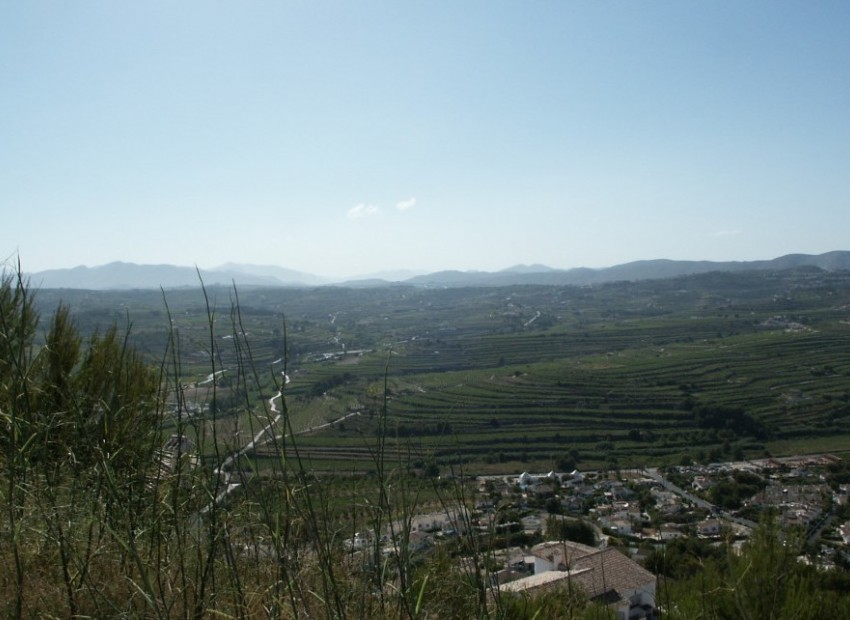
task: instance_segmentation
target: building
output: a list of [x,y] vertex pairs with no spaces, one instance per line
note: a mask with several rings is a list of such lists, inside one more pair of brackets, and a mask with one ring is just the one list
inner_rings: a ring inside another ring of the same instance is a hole
[[656,617],[655,597],[657,577],[614,548],[598,549],[577,543],[560,541],[542,543],[532,548],[531,554],[534,559],[534,574],[499,585],[499,592],[542,592],[556,588],[577,587],[586,594],[589,600],[606,604],[615,612],[618,620],[637,620],[643,618],[651,619]]
[[[410,520],[409,527],[412,532],[433,532],[450,530],[454,532],[463,533],[467,531],[467,525],[470,521],[470,515],[466,507],[460,506],[455,506],[451,507],[447,507],[443,510],[425,514],[415,515]],[[396,524],[396,530],[400,531],[407,525],[401,521]]]
[[697,526],[699,536],[706,537],[714,537],[719,536],[722,532],[722,522],[718,519],[707,519],[700,522]]

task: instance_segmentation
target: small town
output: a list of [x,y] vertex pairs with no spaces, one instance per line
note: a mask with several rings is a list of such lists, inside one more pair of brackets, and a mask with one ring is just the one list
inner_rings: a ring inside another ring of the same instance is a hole
[[[827,571],[850,565],[850,484],[843,482],[848,475],[842,459],[828,455],[774,458],[703,465],[679,465],[663,471],[656,468],[607,471],[528,473],[477,477],[474,509],[448,504],[440,510],[413,516],[409,521],[408,553],[423,555],[448,544],[454,551],[459,570],[483,570],[492,585],[501,592],[534,594],[560,587],[575,587],[591,601],[603,603],[620,619],[659,618],[658,577],[652,570],[659,556],[672,541],[693,538],[712,546],[729,545],[733,552],[745,544],[763,517],[775,518],[784,535],[805,537],[807,552],[796,560]],[[396,534],[405,525],[401,522],[389,525],[380,542],[385,557],[399,553]],[[346,550],[354,554],[375,544],[372,532],[359,532],[344,541]],[[478,541],[479,553],[473,556],[457,552],[470,537]]]

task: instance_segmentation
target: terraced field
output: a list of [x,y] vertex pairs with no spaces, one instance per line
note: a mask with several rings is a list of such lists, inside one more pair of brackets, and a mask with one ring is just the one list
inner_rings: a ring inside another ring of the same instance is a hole
[[[161,293],[99,293],[72,291],[40,291],[38,298],[46,312],[61,299],[71,304],[80,326],[91,331],[111,320],[131,321],[134,342],[154,360],[172,359],[184,385],[202,381],[212,370],[228,369],[216,382],[216,414],[221,421],[262,416],[262,404],[277,388],[284,362],[291,381],[285,391],[294,429],[308,432],[298,436],[298,448],[314,469],[366,471],[372,466],[377,425],[385,423],[398,458],[416,468],[433,461],[445,471],[450,467],[482,470],[613,466],[762,455],[767,452],[841,450],[850,440],[850,273],[808,270],[706,275],[666,280],[585,287],[522,287],[429,290],[398,286],[372,289],[244,290],[209,289],[210,311],[199,290]],[[336,426],[310,433],[308,429],[359,411]],[[174,329],[177,356],[168,357],[169,323]],[[260,447],[253,456],[257,468],[269,454]],[[201,405],[208,413],[213,396],[208,389]]]

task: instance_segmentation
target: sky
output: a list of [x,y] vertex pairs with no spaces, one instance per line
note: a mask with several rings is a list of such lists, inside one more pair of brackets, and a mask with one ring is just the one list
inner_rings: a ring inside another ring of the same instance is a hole
[[603,267],[641,259],[753,260],[850,248],[850,2],[563,0],[345,0],[77,2],[0,2],[0,260],[18,261],[26,272],[120,261],[214,267],[229,262],[274,265],[330,277],[353,277],[389,270],[498,270],[518,264],[542,263],[554,268]]

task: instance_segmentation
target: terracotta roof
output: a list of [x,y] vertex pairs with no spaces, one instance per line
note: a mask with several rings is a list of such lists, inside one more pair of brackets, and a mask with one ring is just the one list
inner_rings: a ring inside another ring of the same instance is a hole
[[588,595],[591,599],[605,595],[613,590],[621,594],[641,589],[651,584],[654,585],[657,577],[615,549],[604,549],[595,554],[579,558],[570,569],[576,575],[574,580]]
[[564,563],[568,565],[581,557],[599,552],[599,550],[593,547],[570,541],[550,541],[537,544],[531,548],[531,554],[536,557],[550,561],[554,561],[554,558],[565,559]]
[[544,572],[501,585],[500,590],[516,592],[542,589],[547,590],[570,583],[580,587],[590,599],[596,599],[606,603],[617,602],[633,591],[653,587],[657,577],[615,549],[610,548],[602,550],[572,542],[548,542],[539,544],[532,548],[532,553],[536,556],[551,561],[555,558],[569,558],[565,563],[568,570]]

